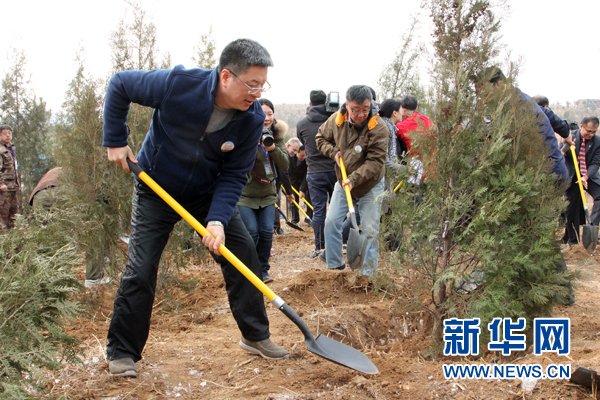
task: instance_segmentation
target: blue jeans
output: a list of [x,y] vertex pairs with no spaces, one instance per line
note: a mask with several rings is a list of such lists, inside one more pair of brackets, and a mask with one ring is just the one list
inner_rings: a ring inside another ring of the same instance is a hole
[[[365,258],[363,265],[360,272],[366,275],[373,275],[377,272],[379,252],[379,231],[381,207],[381,196],[384,190],[384,177],[369,192],[364,195],[353,200],[353,206],[359,211],[361,218],[361,225],[362,231],[367,237],[367,244]],[[345,264],[342,251],[342,227],[344,219],[349,210],[345,192],[341,185],[336,182],[325,224],[325,235],[327,246],[326,255],[327,267],[331,269],[338,268]]]
[[334,186],[337,180],[335,171],[329,172],[307,174],[306,178],[311,196],[312,204],[314,208],[312,222],[314,234],[315,250],[321,250],[325,248],[325,242],[324,227],[326,218],[328,197],[332,196],[334,190]]
[[273,237],[273,222],[276,210],[273,204],[263,208],[255,209],[243,206],[237,206],[241,217],[250,235],[255,243],[262,272],[263,277],[268,274],[270,267],[269,260]]

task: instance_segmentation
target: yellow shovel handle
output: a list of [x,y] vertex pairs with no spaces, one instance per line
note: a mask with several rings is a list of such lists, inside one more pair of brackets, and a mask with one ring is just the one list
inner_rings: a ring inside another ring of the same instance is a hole
[[404,182],[402,181],[395,187],[394,192],[394,193],[398,191],[401,186],[402,186]]
[[[354,209],[351,195],[349,187],[345,184],[344,187],[350,212],[354,212]],[[341,156],[339,158],[339,163],[341,171],[343,181],[347,181],[347,175],[345,165]]]
[[[314,211],[314,209],[312,205],[307,201],[306,200],[305,198],[302,198],[305,204],[309,207]],[[292,186],[291,186],[294,192],[300,197],[301,197],[299,192]],[[284,191],[285,193],[285,190]]]
[[[186,221],[203,237],[212,234],[201,224],[159,185],[139,167],[136,164],[129,162],[129,166],[131,170]],[[222,244],[218,247],[218,251],[256,287],[271,301],[278,296],[265,284],[229,250]]]

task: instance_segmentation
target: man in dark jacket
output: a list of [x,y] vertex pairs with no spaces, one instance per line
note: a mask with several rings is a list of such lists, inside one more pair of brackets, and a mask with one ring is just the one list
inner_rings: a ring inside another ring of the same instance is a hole
[[[293,189],[296,189],[300,195],[299,195],[294,192],[294,197],[297,203],[300,204],[300,197],[304,199],[312,205],[306,179],[307,170],[305,146],[303,144],[299,149],[297,154],[290,158],[290,164],[288,168],[288,172]],[[300,212],[296,207],[292,207],[292,222],[297,224],[300,220]],[[307,206],[306,213],[309,219],[304,218],[306,223],[310,224],[313,216],[313,212],[311,208]]]
[[313,90],[310,94],[310,104],[308,108],[306,117],[299,121],[297,125],[297,136],[305,147],[306,154],[307,172],[306,179],[314,210],[312,223],[313,225],[315,246],[314,251],[309,257],[316,258],[325,247],[324,228],[328,198],[332,196],[336,179],[334,160],[321,154],[317,147],[315,138],[320,126],[333,114],[325,108],[327,96],[323,90]]
[[553,112],[549,106],[549,101],[547,97],[539,95],[533,96],[533,98],[548,118],[553,129],[555,133],[559,135],[561,138],[566,139],[566,143],[569,143],[570,145],[574,145],[571,139],[569,125],[566,120],[561,119]]
[[[596,136],[600,120],[596,117],[586,117],[581,121],[580,128],[572,133],[575,144],[575,151],[584,189],[594,198],[593,212],[590,218],[593,225],[598,225],[600,221],[600,137]],[[568,203],[566,214],[566,226],[563,241],[571,246],[579,242],[580,225],[586,223],[581,195],[571,151],[565,152],[566,164],[571,183],[566,192]],[[563,139],[563,143],[567,143],[567,139]]]
[[[287,358],[289,353],[269,340],[269,324],[262,294],[220,254],[218,247],[227,240],[227,247],[255,274],[260,276],[261,270],[254,243],[235,208],[255,160],[257,147],[266,117],[257,99],[270,87],[267,81],[268,69],[273,63],[267,49],[252,40],[240,39],[227,45],[221,54],[219,66],[213,70],[189,69],[179,66],[171,70],[125,71],[115,74],[109,82],[104,109],[104,145],[107,149],[108,159],[129,172],[127,159],[135,162],[199,221],[204,223],[211,234],[204,237],[203,242],[220,264],[232,313],[242,334],[240,345],[243,349],[267,358]],[[108,334],[107,355],[111,374],[123,376],[138,376],[135,362],[139,361],[148,336],[160,257],[175,223],[180,220],[180,216],[140,180],[136,178],[132,201],[132,215],[128,262],[115,298],[114,309]],[[127,141],[128,129],[126,122],[131,102],[154,108],[153,119],[136,161]]]

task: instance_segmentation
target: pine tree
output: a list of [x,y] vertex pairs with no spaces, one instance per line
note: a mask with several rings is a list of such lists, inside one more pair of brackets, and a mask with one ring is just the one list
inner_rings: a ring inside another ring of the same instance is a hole
[[[46,109],[46,103],[40,98],[36,98],[30,87],[30,81],[26,74],[26,57],[24,52],[14,49],[12,53],[12,66],[10,70],[2,81],[2,96],[0,100],[0,109],[2,116],[2,122],[10,125],[13,129],[13,141],[15,145],[19,167],[18,171],[20,180],[24,186],[22,198],[27,199],[40,178],[54,165],[50,140],[49,136],[51,112]],[[27,204],[25,210],[29,209]]]
[[[559,214],[563,206],[560,189],[556,185],[556,176],[550,173],[551,167],[538,127],[533,105],[523,100],[513,84],[516,71],[512,70],[502,92],[476,94],[473,79],[492,64],[499,51],[496,45],[499,28],[492,0],[431,0],[429,4],[434,25],[433,44],[435,51],[432,80],[435,95],[431,100],[434,126],[430,132],[414,137],[414,147],[425,170],[425,182],[417,187],[406,185],[392,203],[394,213],[387,223],[388,232],[399,232],[400,249],[393,254],[396,264],[406,275],[410,284],[412,304],[432,317],[434,338],[441,344],[444,318],[466,318],[480,317],[482,328],[494,317],[527,318],[530,328],[535,317],[550,315],[554,299],[565,294],[566,275],[557,273],[559,258],[555,237]],[[415,193],[423,196],[421,203]]]
[[212,69],[216,67],[217,63],[215,56],[215,52],[216,48],[215,41],[213,35],[212,24],[208,33],[201,35],[200,41],[194,48],[195,55],[192,57],[192,61],[195,66],[199,68],[206,69]]

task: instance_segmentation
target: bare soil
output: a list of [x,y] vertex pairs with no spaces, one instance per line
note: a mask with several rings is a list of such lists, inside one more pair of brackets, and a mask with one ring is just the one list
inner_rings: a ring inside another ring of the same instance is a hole
[[[375,293],[366,278],[348,271],[327,271],[323,262],[308,257],[313,247],[312,230],[301,222],[305,232],[291,230],[291,234],[274,238],[275,254],[271,258],[273,281],[269,286],[302,317],[315,336],[320,333],[361,350],[375,363],[381,373],[374,375],[366,375],[330,362],[307,351],[302,334],[297,327],[265,299],[271,326],[272,339],[292,352],[288,360],[266,360],[243,351],[238,345],[240,334],[231,315],[219,266],[209,259],[198,260],[179,275],[181,280],[195,282],[191,290],[174,289],[171,294],[179,303],[178,307],[165,307],[165,303],[155,303],[150,337],[138,367],[140,374],[136,380],[109,376],[104,350],[117,282],[87,293],[82,297],[89,305],[89,314],[74,321],[68,331],[82,341],[84,349],[83,365],[69,365],[52,376],[52,395],[78,399],[267,399],[276,400],[309,399],[588,399],[598,395],[590,390],[562,380],[539,380],[531,394],[525,393],[518,380],[470,380],[450,381],[443,378],[443,363],[467,362],[458,358],[432,360],[424,355],[432,340],[422,317],[401,309],[398,301],[403,295],[402,278],[391,269],[383,256],[380,268],[386,270],[395,286]],[[581,272],[581,278],[576,284],[576,305],[555,307],[554,316],[571,318],[571,352],[569,356],[534,356],[531,348],[518,359],[517,363],[566,364],[600,370],[600,254],[589,255],[582,247],[563,250],[569,268]],[[494,353],[486,356],[482,362],[504,362]]]

